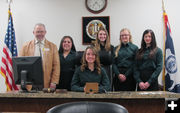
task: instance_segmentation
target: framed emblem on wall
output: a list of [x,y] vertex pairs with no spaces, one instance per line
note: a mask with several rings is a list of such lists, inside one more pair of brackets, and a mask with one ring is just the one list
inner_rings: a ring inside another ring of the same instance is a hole
[[91,41],[95,40],[97,38],[97,34],[98,30],[102,29],[106,29],[109,35],[110,33],[110,20],[109,16],[100,16],[96,17],[92,16],[94,17],[82,17],[82,43],[83,45],[87,45],[91,44]]

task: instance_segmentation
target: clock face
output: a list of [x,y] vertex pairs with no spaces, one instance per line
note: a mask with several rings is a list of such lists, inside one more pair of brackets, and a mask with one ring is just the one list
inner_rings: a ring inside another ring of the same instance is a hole
[[107,0],[86,0],[86,5],[87,9],[93,13],[99,13],[104,10],[107,4]]

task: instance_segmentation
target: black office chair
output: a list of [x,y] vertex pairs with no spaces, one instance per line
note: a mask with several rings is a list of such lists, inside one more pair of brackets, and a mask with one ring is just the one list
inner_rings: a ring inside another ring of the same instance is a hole
[[80,102],[75,102],[67,103],[59,105],[56,106],[48,110],[47,113],[128,113],[127,109],[120,105],[114,103],[100,102],[92,102],[82,101]]
[[76,54],[76,65],[79,66],[81,65],[81,61],[84,51],[77,51]]
[[111,52],[101,51],[99,52],[100,60],[101,64],[104,69],[105,69],[109,79],[111,86],[111,90],[112,88],[112,59]]

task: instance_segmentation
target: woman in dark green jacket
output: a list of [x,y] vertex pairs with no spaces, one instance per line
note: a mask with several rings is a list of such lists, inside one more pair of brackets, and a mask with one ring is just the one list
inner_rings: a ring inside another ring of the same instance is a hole
[[70,36],[64,36],[61,41],[59,49],[60,65],[60,75],[59,84],[57,85],[57,89],[67,89],[69,92],[71,89],[71,82],[75,69],[76,61],[75,57],[76,59],[76,51],[73,40]]
[[112,67],[113,55],[114,46],[112,44],[111,46],[110,39],[109,35],[106,29],[102,28],[101,27],[97,33],[96,38],[93,42],[92,40],[92,45],[96,48],[99,54],[100,58],[100,62],[103,68],[105,69],[110,81],[110,84],[113,84],[111,83],[112,81]]
[[98,53],[94,47],[90,46],[88,47],[87,47],[83,55],[82,60],[82,65],[76,69],[75,73],[74,73],[71,85],[71,90],[74,91],[82,92],[85,91],[85,84],[88,82],[97,82],[99,85],[99,92],[103,92],[111,90],[110,89],[110,85],[108,77],[105,71],[101,66],[100,64],[99,57]]
[[126,28],[125,28],[120,31],[120,43],[115,49],[115,51],[113,63],[113,71],[115,74],[114,79],[113,77],[113,82],[114,90],[117,91],[135,91],[136,85],[136,83],[133,76],[133,72],[135,57],[136,53],[138,49],[138,47],[132,43],[132,37],[130,31]]
[[134,76],[138,85],[138,90],[143,91],[157,91],[158,89],[158,77],[162,69],[162,65],[163,63],[162,58],[163,60],[162,51],[161,49],[157,47],[156,42],[155,35],[153,31],[149,29],[146,29],[143,34],[141,43],[141,47],[138,51],[136,55],[136,61],[134,69]]

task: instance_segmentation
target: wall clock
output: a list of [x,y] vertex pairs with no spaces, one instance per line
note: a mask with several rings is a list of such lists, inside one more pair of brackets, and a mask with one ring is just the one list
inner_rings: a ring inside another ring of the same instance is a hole
[[97,14],[101,12],[106,8],[107,4],[107,0],[86,0],[85,3],[86,7],[88,10],[89,11],[93,13]]

